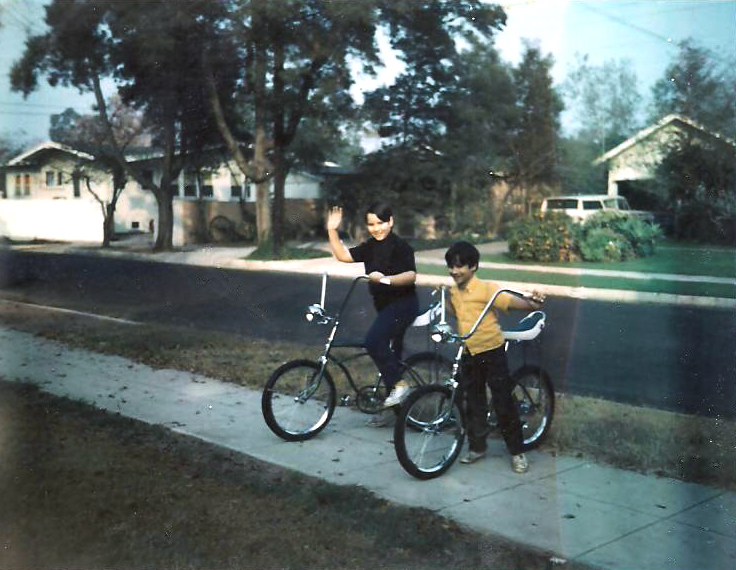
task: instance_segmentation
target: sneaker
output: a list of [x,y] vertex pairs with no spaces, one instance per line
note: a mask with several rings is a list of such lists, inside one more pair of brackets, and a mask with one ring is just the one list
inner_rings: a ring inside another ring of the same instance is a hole
[[398,405],[407,397],[411,389],[410,385],[406,382],[402,381],[399,381],[384,402],[383,406],[387,408]]
[[511,457],[511,462],[512,470],[516,473],[521,474],[527,472],[529,468],[529,464],[524,454],[519,454]]
[[465,464],[471,464],[485,457],[486,452],[477,452],[470,450],[467,455],[460,459],[460,463]]
[[396,420],[396,414],[391,410],[385,410],[373,415],[366,423],[367,426],[372,427],[394,427]]

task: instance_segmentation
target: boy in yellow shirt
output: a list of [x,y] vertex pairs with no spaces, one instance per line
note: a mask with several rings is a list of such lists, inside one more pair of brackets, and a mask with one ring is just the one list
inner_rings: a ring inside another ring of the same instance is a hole
[[[488,403],[486,392],[486,383],[490,387],[494,409],[498,419],[499,427],[511,456],[511,464],[514,472],[523,473],[528,470],[528,462],[523,453],[523,439],[522,426],[515,401],[512,395],[513,385],[510,377],[504,345],[503,335],[495,310],[522,309],[538,309],[543,301],[542,297],[535,294],[535,300],[526,300],[502,292],[474,334],[466,342],[466,349],[461,360],[461,376],[467,383],[465,409],[468,428],[469,452],[460,461],[465,464],[471,464],[485,456],[486,450]],[[461,241],[454,244],[447,250],[445,257],[449,272],[456,284],[451,290],[450,306],[456,317],[459,333],[464,335],[470,331],[484,308],[499,288],[493,281],[483,281],[476,277],[480,257],[477,248],[468,242]]]

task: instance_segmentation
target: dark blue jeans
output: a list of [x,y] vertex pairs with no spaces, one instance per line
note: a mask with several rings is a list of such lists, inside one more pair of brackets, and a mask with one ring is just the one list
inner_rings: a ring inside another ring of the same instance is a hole
[[514,456],[523,452],[523,433],[516,402],[512,394],[514,386],[509,373],[505,350],[502,346],[474,355],[466,354],[462,356],[461,367],[462,379],[465,383],[465,409],[468,428],[469,449],[476,452],[484,452],[486,448],[486,438],[489,432],[487,418],[489,406],[486,391],[486,384],[490,388],[493,406],[498,420],[498,425],[510,454]]
[[403,346],[403,339],[406,330],[419,313],[418,299],[416,295],[408,295],[390,304],[379,311],[365,338],[365,347],[378,368],[388,393],[393,389],[402,372],[400,362]]

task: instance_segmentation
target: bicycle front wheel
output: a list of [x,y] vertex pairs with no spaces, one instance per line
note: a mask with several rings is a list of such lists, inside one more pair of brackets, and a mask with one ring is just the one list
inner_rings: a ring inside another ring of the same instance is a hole
[[534,366],[524,366],[513,374],[512,379],[514,383],[513,394],[522,424],[525,452],[538,447],[548,433],[553,419],[555,404],[555,396],[551,381],[547,373],[541,368]]
[[459,403],[453,399],[451,388],[437,385],[427,385],[414,390],[402,404],[394,430],[394,446],[397,457],[401,465],[410,475],[423,480],[435,478],[444,473],[456,460],[462,448],[465,436],[464,421]]
[[336,392],[334,383],[328,372],[318,363],[307,360],[294,360],[286,363],[277,369],[266,382],[262,397],[262,413],[269,428],[278,436],[289,441],[300,441],[308,439],[319,433],[329,422],[334,412],[336,401]]

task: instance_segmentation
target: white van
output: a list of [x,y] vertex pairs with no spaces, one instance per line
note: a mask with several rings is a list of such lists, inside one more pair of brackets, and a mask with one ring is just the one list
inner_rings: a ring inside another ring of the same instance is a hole
[[562,212],[570,216],[577,222],[583,222],[588,217],[601,210],[616,210],[623,211],[640,218],[647,222],[651,223],[655,220],[651,212],[632,210],[624,197],[604,195],[569,195],[565,196],[551,196],[544,199],[541,206],[542,215],[548,211]]

